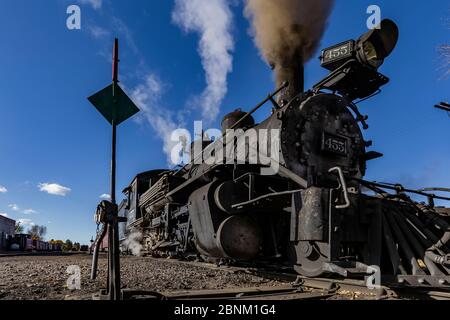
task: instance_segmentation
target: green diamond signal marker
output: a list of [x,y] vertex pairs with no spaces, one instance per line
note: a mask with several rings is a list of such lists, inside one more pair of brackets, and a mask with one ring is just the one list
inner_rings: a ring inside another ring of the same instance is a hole
[[[88,98],[88,99],[95,107],[106,119],[110,124],[113,124],[113,119],[115,125],[118,125],[140,111],[138,107],[132,101],[118,84],[111,84],[102,90]],[[117,91],[114,94],[114,85]]]

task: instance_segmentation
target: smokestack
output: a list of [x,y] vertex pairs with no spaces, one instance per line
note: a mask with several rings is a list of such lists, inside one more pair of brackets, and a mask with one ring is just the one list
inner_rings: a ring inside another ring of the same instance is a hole
[[277,88],[281,87],[283,83],[287,81],[289,84],[289,86],[281,91],[277,98],[279,104],[283,105],[287,103],[291,100],[298,94],[304,91],[304,72],[303,59],[302,55],[298,49],[291,58],[289,58],[277,63],[272,63],[273,68],[275,76],[275,82]]
[[245,15],[251,20],[256,44],[263,58],[274,67],[276,85],[280,86],[285,80],[291,85],[280,95],[279,100],[289,100],[304,90],[304,80],[303,65],[314,56],[326,27],[327,21],[335,0],[246,0]]

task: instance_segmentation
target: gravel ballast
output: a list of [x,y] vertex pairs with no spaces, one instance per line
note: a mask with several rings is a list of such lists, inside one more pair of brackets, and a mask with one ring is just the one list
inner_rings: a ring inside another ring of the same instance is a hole
[[[96,280],[90,280],[91,255],[75,254],[74,255],[42,256],[33,255],[29,256],[0,256],[0,299],[7,300],[81,300],[92,299],[92,295],[99,292],[106,285],[107,265],[107,256],[103,253],[99,259],[99,272]],[[235,273],[228,271],[223,267],[213,267],[207,264],[188,264],[180,261],[163,259],[156,259],[148,257],[135,257],[127,256],[121,258],[121,267],[122,287],[129,289],[139,289],[165,292],[185,290],[218,289],[241,287],[252,287],[286,285],[283,283],[269,280],[243,273]],[[79,266],[81,273],[81,290],[70,290],[66,284],[70,274],[66,272],[69,266]]]

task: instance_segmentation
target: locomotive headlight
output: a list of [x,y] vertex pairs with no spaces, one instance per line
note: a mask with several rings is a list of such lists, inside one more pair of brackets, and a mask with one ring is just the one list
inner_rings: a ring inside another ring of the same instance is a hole
[[363,58],[364,63],[374,68],[378,68],[379,67],[383,64],[384,60],[384,59],[380,58],[379,54],[377,52],[375,46],[370,42],[368,41],[364,43],[363,42],[362,47]]
[[371,30],[359,38],[357,42],[357,50],[356,57],[359,62],[369,67],[376,69],[380,67],[383,63],[385,58],[389,56],[395,47],[398,40],[398,27],[393,21],[386,19],[380,23],[379,28]]
[[386,19],[381,22],[378,28],[370,30],[370,31],[363,35],[356,41],[350,40],[323,50],[321,58],[321,63],[323,67],[332,71],[336,69],[348,61],[353,59],[366,66],[373,69],[378,69],[383,63],[385,58],[389,56],[395,47],[398,39],[398,29],[395,23],[390,20]]

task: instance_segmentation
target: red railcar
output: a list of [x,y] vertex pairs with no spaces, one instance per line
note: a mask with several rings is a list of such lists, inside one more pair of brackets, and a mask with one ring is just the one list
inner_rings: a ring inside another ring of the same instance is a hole
[[50,246],[48,242],[39,240],[33,240],[33,249],[37,251],[50,251]]

